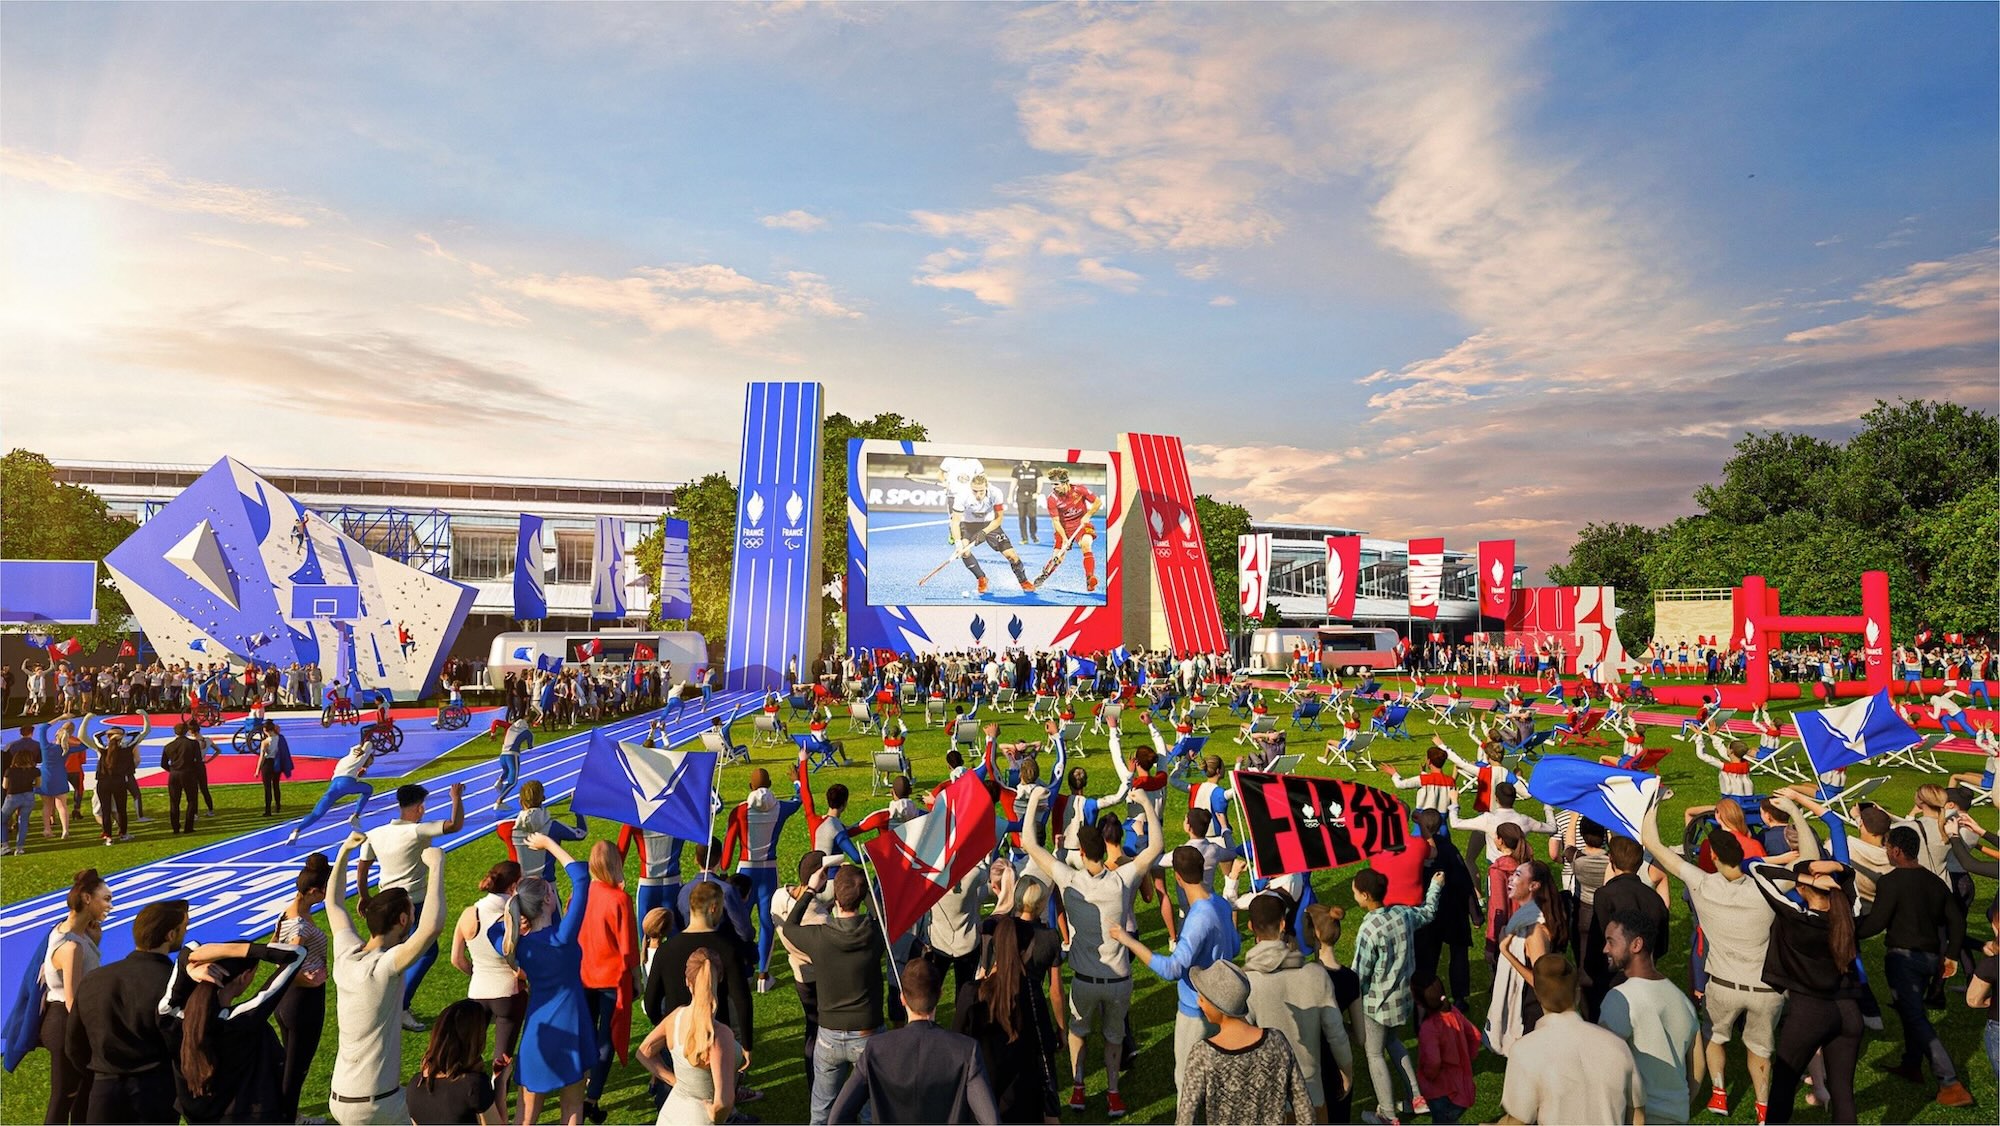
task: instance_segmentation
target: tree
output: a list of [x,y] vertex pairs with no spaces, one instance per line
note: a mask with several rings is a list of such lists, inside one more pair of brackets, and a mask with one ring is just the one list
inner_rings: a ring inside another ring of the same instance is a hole
[[1922,603],[1920,592],[1895,541],[1877,531],[1836,519],[1795,512],[1752,525],[1738,525],[1706,515],[1681,518],[1663,531],[1654,550],[1646,557],[1645,570],[1653,590],[1683,587],[1734,587],[1747,575],[1762,574],[1781,595],[1785,614],[1852,615],[1860,612],[1860,576],[1867,570],[1882,570],[1890,575],[1893,620],[1902,636],[1913,634]]
[[[821,526],[822,567],[826,581],[838,580],[846,573],[848,554],[847,512],[849,440],[857,439],[881,439],[903,441],[928,441],[927,427],[895,413],[883,413],[859,422],[837,412],[827,417],[823,425]],[[822,645],[837,650],[844,647],[844,616],[837,598],[822,598]]]
[[1756,523],[1781,513],[1800,511],[1821,511],[1828,500],[1825,489],[1826,477],[1840,467],[1842,448],[1805,434],[1770,431],[1763,434],[1748,434],[1736,444],[1736,454],[1724,465],[1722,484],[1699,486],[1693,497],[1708,514],[1737,523]]
[[1639,525],[1619,522],[1589,523],[1582,529],[1570,549],[1568,563],[1548,567],[1549,580],[1563,586],[1614,586],[1622,612],[1617,623],[1618,633],[1628,652],[1638,653],[1652,637],[1654,622],[1652,590],[1645,568],[1646,559],[1655,550],[1661,533]]
[[[688,522],[690,579],[693,614],[686,627],[703,635],[711,663],[718,664],[726,657],[726,633],[736,531],[738,490],[723,473],[711,473],[676,490],[674,516]],[[662,558],[665,518],[635,547],[635,559],[657,593]],[[662,628],[661,606],[656,596],[648,621],[653,628]]]
[[[101,498],[86,488],[56,482],[54,466],[42,455],[16,448],[0,458],[0,558],[36,559],[101,560],[131,533],[135,525],[111,513]],[[96,626],[61,626],[51,630],[59,641],[75,636],[87,650],[121,638],[130,610],[120,591],[101,582],[95,593],[98,622]]]
[[[1195,512],[1202,531],[1211,580],[1217,593],[1224,633],[1232,637],[1245,627],[1235,593],[1238,587],[1238,537],[1250,532],[1251,516],[1243,505],[1218,501],[1207,493],[1195,496]],[[1267,623],[1276,624],[1275,606],[1267,607]]]
[[1923,584],[1918,620],[1940,631],[1993,634],[2000,625],[2000,555],[2000,487],[1991,481],[1948,504],[1933,509],[1918,517],[1911,537],[1923,560],[1928,581]]

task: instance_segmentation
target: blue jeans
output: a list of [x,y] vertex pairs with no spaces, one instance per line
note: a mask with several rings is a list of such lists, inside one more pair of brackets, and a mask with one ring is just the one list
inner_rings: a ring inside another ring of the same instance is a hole
[[1885,957],[1885,968],[1893,1004],[1903,1025],[1904,1043],[1902,1062],[1905,1066],[1916,1065],[1927,1055],[1940,1086],[1957,1081],[1956,1070],[1930,1019],[1924,996],[1940,967],[1938,954],[1891,948]]
[[367,803],[373,795],[373,787],[356,779],[345,777],[334,777],[311,811],[294,832],[301,834],[309,827],[325,816],[339,802],[347,796],[360,795],[352,817],[358,821]]
[[[418,960],[405,971],[402,999],[402,1009],[409,1011],[415,993],[426,976],[439,957],[439,943],[435,938]],[[421,902],[413,901],[411,906],[413,918],[421,914],[422,906]]]
[[519,754],[503,754],[498,759],[500,775],[496,787],[496,802],[503,802],[508,794],[512,792],[519,782]]
[[1989,1062],[1996,1075],[2000,1075],[2000,1021],[1989,1020],[1984,1026],[1984,1045]]
[[810,1121],[813,1126],[822,1126],[829,1121],[831,1107],[873,1033],[822,1028],[818,1030],[813,1064],[810,1106]]
[[9,819],[17,819],[13,836],[15,849],[24,849],[36,795],[32,791],[22,794],[7,795],[0,805],[0,842],[4,842],[6,825]]
[[757,967],[760,974],[767,973],[775,934],[775,922],[772,916],[772,899],[779,885],[778,873],[775,868],[740,869],[740,873],[748,877],[752,885],[752,895],[750,906],[757,914]]

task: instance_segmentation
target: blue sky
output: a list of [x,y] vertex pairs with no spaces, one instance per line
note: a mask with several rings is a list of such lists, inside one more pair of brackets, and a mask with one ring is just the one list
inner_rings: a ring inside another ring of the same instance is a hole
[[10,5],[0,15],[1,331],[8,343],[0,440],[57,455],[466,471],[676,478],[732,466],[740,383],[750,378],[821,378],[847,414],[900,410],[948,441],[1102,447],[1124,428],[1178,433],[1190,443],[1197,484],[1272,518],[1327,520],[1390,535],[1518,536],[1537,570],[1589,519],[1670,519],[1748,427],[1839,433],[1877,396],[1922,395],[1996,406],[1997,31],[1992,5],[741,6]]

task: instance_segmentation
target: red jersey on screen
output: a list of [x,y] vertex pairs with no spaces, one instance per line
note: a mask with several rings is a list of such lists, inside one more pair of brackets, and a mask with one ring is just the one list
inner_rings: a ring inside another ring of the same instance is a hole
[[1047,499],[1047,507],[1051,517],[1067,531],[1072,531],[1079,525],[1099,499],[1089,489],[1076,485],[1071,485],[1066,495],[1059,496],[1051,492]]

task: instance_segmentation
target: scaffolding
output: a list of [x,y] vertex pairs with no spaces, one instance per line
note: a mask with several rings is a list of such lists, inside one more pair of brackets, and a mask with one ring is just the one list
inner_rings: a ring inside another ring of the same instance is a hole
[[436,508],[425,510],[344,506],[321,516],[371,551],[437,577],[450,578],[451,562],[451,516]]

